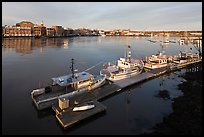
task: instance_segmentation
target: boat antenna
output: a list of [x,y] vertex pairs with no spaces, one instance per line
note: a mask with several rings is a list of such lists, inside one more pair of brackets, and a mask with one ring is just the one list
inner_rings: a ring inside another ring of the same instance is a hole
[[130,63],[131,61],[131,49],[129,48],[131,48],[129,44],[128,46],[128,58]]
[[72,74],[72,78],[74,78],[74,59],[72,57],[71,62],[71,68],[70,66]]

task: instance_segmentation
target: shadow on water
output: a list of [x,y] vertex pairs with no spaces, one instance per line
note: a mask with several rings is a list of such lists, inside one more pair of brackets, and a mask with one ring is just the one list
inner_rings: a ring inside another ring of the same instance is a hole
[[155,97],[157,97],[161,98],[165,100],[166,99],[171,99],[170,96],[169,91],[165,89],[163,90],[156,91],[159,93],[156,93]]
[[42,119],[51,115],[55,115],[55,112],[51,109],[53,108],[47,108],[42,110],[38,110],[32,101],[32,107],[34,108],[37,113],[37,117],[40,119]]
[[[61,126],[58,120],[56,118],[55,122],[56,120],[56,126],[61,130],[63,134],[68,134],[90,123],[91,123],[97,119],[106,115],[106,111],[103,111],[93,116],[87,118],[70,126],[65,128]],[[56,113],[50,108],[47,108],[42,110],[38,110],[32,101],[32,107],[34,108],[37,113],[37,115],[38,119],[42,119],[52,115],[55,116]]]
[[171,99],[170,96],[169,91],[165,89],[164,82],[165,78],[164,80],[164,76],[162,76],[161,79],[159,86],[160,86],[159,89],[160,87],[159,91],[156,91],[156,93],[155,97],[157,97],[161,98],[165,100],[166,99]]

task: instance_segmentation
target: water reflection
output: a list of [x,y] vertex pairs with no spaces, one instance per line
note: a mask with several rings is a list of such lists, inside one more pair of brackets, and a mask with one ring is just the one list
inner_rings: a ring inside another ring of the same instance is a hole
[[23,53],[28,54],[32,53],[33,42],[31,38],[5,38],[7,39],[3,39],[2,44],[3,48],[1,49],[4,51],[11,51],[15,50],[17,54],[18,53]]
[[[143,47],[140,46],[140,49],[138,49],[139,44],[144,44],[135,42],[139,39],[146,39],[148,42],[148,38],[127,37],[113,37],[115,38],[109,37],[71,37],[67,38],[3,38],[2,45],[2,51],[7,52],[15,51],[17,53],[30,54],[34,52],[32,51],[38,49],[40,53],[44,53],[45,49],[44,49],[47,45],[47,47],[60,48],[69,49],[67,48],[73,45],[78,45],[83,44],[84,47],[88,47],[87,46],[96,44],[97,45],[103,45],[112,44],[117,47],[118,47],[122,48],[117,44],[124,45],[131,45],[135,51],[136,54],[139,54],[135,57],[142,56],[141,52],[143,55],[148,52],[147,52],[142,51],[147,49],[144,48],[147,48],[151,51],[155,50],[157,48],[162,47],[162,50],[165,50],[166,53],[171,54],[172,54],[172,51],[176,53],[180,53],[178,49],[191,50],[192,52],[199,51],[197,50],[202,51],[202,44],[201,42],[197,42],[185,44],[175,43],[156,43],[158,44],[146,43],[148,45]],[[155,40],[159,41],[164,38],[162,37],[156,37]],[[173,39],[178,39],[180,38],[174,37],[170,38]],[[148,56],[155,53],[149,51],[152,54],[147,54]],[[178,47],[179,44],[185,47]],[[150,45],[152,46],[147,46]]]
[[15,51],[17,53],[30,54],[34,52],[32,52],[35,48],[35,47],[39,48],[39,52],[42,53],[44,53],[44,48],[45,46],[56,47],[64,47],[64,49],[67,49],[69,45],[69,43],[74,41],[68,38],[4,38],[2,42],[2,49],[4,52]]

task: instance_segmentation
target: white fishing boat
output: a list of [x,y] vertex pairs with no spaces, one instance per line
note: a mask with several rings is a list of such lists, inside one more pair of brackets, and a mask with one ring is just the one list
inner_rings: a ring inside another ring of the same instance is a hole
[[168,57],[161,52],[159,52],[159,53],[155,55],[151,55],[150,57],[147,57],[145,62],[144,65],[145,68],[152,69],[159,68],[167,66]]
[[144,64],[142,60],[139,60],[131,58],[131,55],[130,46],[128,46],[128,51],[126,53],[129,55],[126,57],[118,59],[116,64],[110,63],[104,64],[104,68],[100,71],[100,75],[105,76],[107,76],[107,80],[108,79],[112,81],[120,80],[126,78],[127,78],[140,74],[143,70]]
[[95,107],[96,106],[92,103],[88,102],[88,103],[83,104],[79,106],[74,107],[72,110],[75,111],[82,111],[91,109]]
[[75,71],[73,65],[74,63],[72,58],[72,64],[71,68],[72,74],[56,77],[52,78],[52,85],[50,85],[46,87],[33,90],[31,93],[32,98],[35,96],[39,96],[39,95],[48,93],[52,92],[56,92],[55,93],[59,91],[66,90],[65,94],[68,93],[72,92],[75,93],[82,91],[87,91],[92,90],[101,86],[105,84],[106,77],[104,76],[95,76],[87,72],[76,72],[76,69]]
[[185,63],[191,60],[198,60],[200,57],[198,53],[196,54],[194,54],[190,52],[184,52],[180,51],[179,55],[177,55],[173,56],[173,61],[174,63],[179,64]]

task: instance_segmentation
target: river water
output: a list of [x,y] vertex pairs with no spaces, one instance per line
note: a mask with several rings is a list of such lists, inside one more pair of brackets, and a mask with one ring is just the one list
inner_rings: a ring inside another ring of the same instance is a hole
[[[149,132],[154,125],[161,122],[163,118],[168,116],[172,111],[172,99],[182,95],[182,92],[178,89],[177,85],[184,81],[178,74],[185,73],[185,69],[153,79],[143,83],[135,85],[101,101],[107,108],[106,112],[99,114],[81,122],[68,129],[64,130],[60,125],[55,117],[54,111],[50,109],[39,112],[34,106],[31,99],[30,92],[34,89],[44,85],[53,77],[54,77],[71,73],[70,68],[72,58],[74,58],[76,68],[80,71],[85,70],[101,62],[102,63],[87,72],[97,75],[105,62],[110,61],[115,61],[124,55],[127,45],[131,45],[132,53],[132,58],[144,58],[164,49],[166,55],[172,55],[177,54],[181,51],[189,50],[196,54],[197,51],[193,45],[179,45],[178,42],[163,45],[159,42],[153,43],[149,42],[147,37],[74,37],[70,38],[40,38],[36,39],[30,38],[4,38],[2,44],[2,134],[48,134],[52,135],[57,134],[61,135],[62,134],[90,134],[88,135],[97,134],[97,135],[104,134],[141,134],[145,132]],[[168,91],[168,97],[161,97],[159,93],[164,90]],[[168,38],[175,41],[180,39],[177,37]],[[163,39],[162,37],[156,37],[155,39],[159,41]]]

